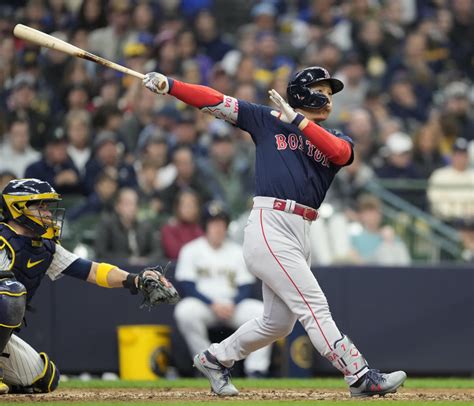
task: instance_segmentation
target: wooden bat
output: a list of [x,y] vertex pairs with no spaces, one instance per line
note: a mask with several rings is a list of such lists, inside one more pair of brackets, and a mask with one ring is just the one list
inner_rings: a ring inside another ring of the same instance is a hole
[[22,24],[18,24],[14,27],[13,34],[17,37],[36,44],[42,46],[58,51],[63,52],[69,55],[91,61],[113,69],[136,77],[140,79],[143,79],[145,75],[133,70],[86,51],[80,48],[45,33]]

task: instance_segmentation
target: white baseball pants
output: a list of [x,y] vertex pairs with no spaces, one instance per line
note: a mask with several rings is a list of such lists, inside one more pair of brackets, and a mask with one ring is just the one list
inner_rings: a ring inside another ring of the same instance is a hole
[[8,356],[0,356],[0,366],[3,370],[4,376],[4,383],[12,385],[29,386],[42,372],[44,368],[44,362],[38,353],[26,342],[14,334],[13,333],[3,352]]
[[[196,298],[189,297],[183,299],[176,305],[174,315],[179,329],[193,355],[198,353],[206,349],[210,346],[207,329],[221,323],[212,311],[208,305]],[[253,299],[245,299],[236,305],[235,312],[233,316],[226,325],[232,328],[236,329],[249,320],[261,316],[263,312],[263,302]],[[244,363],[244,370],[247,375],[255,372],[266,373],[270,365],[271,350],[271,346],[264,346],[258,350],[248,355]]]
[[230,367],[235,360],[243,359],[253,352],[289,334],[297,319],[302,323],[313,345],[320,354],[331,360],[334,366],[343,372],[347,383],[352,384],[360,377],[354,367],[351,372],[344,369],[335,359],[341,357],[334,350],[334,344],[343,337],[332,318],[326,298],[310,268],[310,222],[297,215],[272,209],[274,198],[256,197],[246,228],[243,251],[246,264],[249,270],[263,282],[263,291],[264,311],[263,316],[251,320],[244,324],[232,335],[218,344],[213,344],[209,349],[223,365]]

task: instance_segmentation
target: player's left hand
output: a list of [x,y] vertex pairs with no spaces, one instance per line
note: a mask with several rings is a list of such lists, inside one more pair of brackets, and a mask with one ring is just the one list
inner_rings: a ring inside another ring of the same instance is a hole
[[146,74],[143,80],[143,83],[145,87],[155,93],[160,94],[165,94],[169,93],[169,83],[168,78],[164,75],[160,73],[156,72],[151,72]]
[[170,304],[174,304],[179,301],[180,297],[174,286],[168,280],[164,275],[163,267],[157,266],[155,267],[148,267],[142,270],[137,276],[137,290],[143,294],[144,300],[142,306],[151,307],[155,305],[163,303]]
[[301,114],[295,111],[283,98],[275,89],[271,89],[268,93],[269,93],[269,97],[272,102],[280,109],[280,111],[272,110],[271,114],[286,123],[290,123],[298,125],[305,117]]

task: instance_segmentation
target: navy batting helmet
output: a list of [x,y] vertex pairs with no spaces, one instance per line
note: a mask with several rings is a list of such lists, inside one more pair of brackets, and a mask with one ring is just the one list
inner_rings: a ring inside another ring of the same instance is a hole
[[205,204],[203,212],[202,221],[205,229],[208,222],[215,219],[223,219],[228,225],[230,222],[230,216],[223,203],[219,201],[215,200]]
[[318,109],[323,107],[329,102],[326,96],[319,92],[312,91],[310,86],[320,82],[325,81],[329,83],[334,94],[342,90],[344,86],[340,80],[331,77],[328,71],[322,67],[313,66],[304,69],[296,73],[292,80],[288,83],[287,90],[287,95],[288,103],[294,108],[309,108]]
[[[12,220],[21,224],[34,232],[35,236],[51,239],[59,240],[61,233],[62,224],[64,215],[64,209],[58,207],[61,197],[48,182],[37,179],[31,178],[29,179],[16,179],[9,182],[2,192],[2,207],[3,215],[6,220]],[[48,211],[52,214],[47,217],[42,217],[41,212],[29,210],[29,206],[33,204],[41,204],[43,203],[48,204]]]

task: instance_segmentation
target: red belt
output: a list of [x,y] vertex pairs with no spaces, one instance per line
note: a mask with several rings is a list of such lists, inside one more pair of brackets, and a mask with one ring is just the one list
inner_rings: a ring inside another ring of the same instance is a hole
[[[291,213],[298,215],[302,217],[307,220],[312,221],[316,220],[318,217],[318,211],[312,208],[295,203],[295,204]],[[275,199],[273,205],[273,209],[281,211],[287,211],[285,210],[287,203],[285,200]]]

